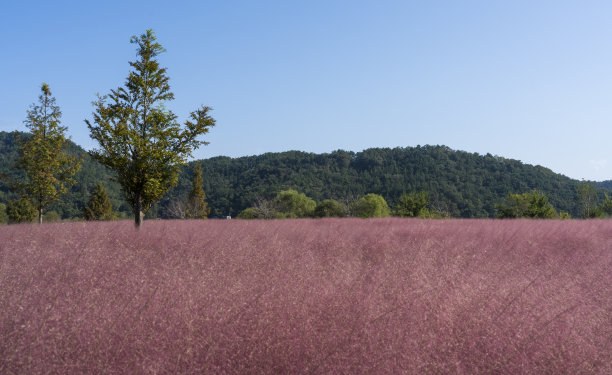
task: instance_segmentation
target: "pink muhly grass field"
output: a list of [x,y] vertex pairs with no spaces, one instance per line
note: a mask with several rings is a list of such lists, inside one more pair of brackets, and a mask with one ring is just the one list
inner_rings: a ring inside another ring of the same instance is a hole
[[345,219],[261,221],[146,221],[139,232],[128,222],[78,223],[0,226],[0,374],[70,374],[93,373],[118,374],[588,374],[612,374],[612,220],[581,221]]

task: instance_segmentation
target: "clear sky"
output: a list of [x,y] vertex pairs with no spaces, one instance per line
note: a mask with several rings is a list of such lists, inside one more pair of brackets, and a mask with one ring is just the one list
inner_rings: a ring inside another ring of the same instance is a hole
[[83,119],[90,118],[96,93],[105,94],[123,84],[136,54],[129,37],[152,27],[167,52],[160,57],[161,64],[167,67],[175,100],[167,105],[183,120],[200,105],[212,106],[217,125],[205,139],[212,142],[193,153],[197,159],[220,155],[237,156],[293,150],[321,153],[340,149],[358,151],[373,147],[403,147],[430,144],[484,154],[489,153],[546,167],[576,179],[612,180],[612,1],[502,0],[361,1],[357,0],[260,1],[4,1],[0,2],[0,131],[25,130],[23,123],[28,107],[38,99],[40,84],[47,81],[63,112],[63,121],[73,141],[88,149],[95,147]]

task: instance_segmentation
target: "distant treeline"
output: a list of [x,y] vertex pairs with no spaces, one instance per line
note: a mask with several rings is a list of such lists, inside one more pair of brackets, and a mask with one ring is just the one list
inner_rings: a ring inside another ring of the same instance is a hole
[[[581,211],[578,193],[579,182],[540,166],[531,166],[518,161],[495,156],[453,150],[445,146],[418,146],[402,148],[374,148],[355,153],[341,150],[323,154],[292,151],[236,158],[218,157],[192,162],[181,169],[178,185],[167,193],[161,201],[154,206],[147,216],[151,218],[170,218],[172,204],[189,194],[196,167],[201,166],[207,203],[211,210],[209,217],[235,216],[260,200],[272,200],[280,191],[294,189],[319,202],[329,198],[339,201],[354,201],[370,193],[380,194],[391,206],[395,206],[402,195],[411,192],[427,192],[431,208],[457,217],[496,217],[499,204],[510,194],[518,194],[536,190],[544,193],[555,209],[579,218]],[[119,185],[112,180],[113,176],[107,169],[87,156],[83,149],[71,142],[70,151],[76,155],[86,155],[81,169],[75,176],[77,183],[48,209],[64,219],[80,217],[98,182],[103,184],[119,218],[132,216],[131,208],[122,199]],[[12,169],[18,153],[14,133],[0,132],[0,173],[14,179],[20,179],[19,171]],[[0,180],[0,204],[17,197],[10,188],[7,179]],[[612,181],[597,182],[597,200],[604,202],[604,192],[612,187]]]

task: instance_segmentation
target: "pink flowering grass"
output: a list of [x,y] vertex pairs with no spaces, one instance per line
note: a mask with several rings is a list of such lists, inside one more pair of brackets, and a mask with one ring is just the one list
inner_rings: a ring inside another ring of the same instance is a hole
[[0,374],[72,374],[93,373],[116,374],[612,374],[612,221],[503,221],[499,220],[326,219],[269,221],[146,221],[139,232],[128,222],[83,223],[0,226]]

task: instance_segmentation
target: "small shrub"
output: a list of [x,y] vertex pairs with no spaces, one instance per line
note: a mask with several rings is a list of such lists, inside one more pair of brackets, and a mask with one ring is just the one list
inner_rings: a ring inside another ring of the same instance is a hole
[[346,208],[343,204],[335,200],[328,199],[323,201],[317,205],[314,211],[314,216],[319,218],[328,217],[345,217]]
[[61,221],[61,216],[55,211],[47,211],[43,216],[43,222],[57,222]]
[[237,216],[238,219],[256,219],[260,218],[258,211],[255,207],[249,207],[239,213]]
[[560,212],[559,213],[558,218],[563,220],[567,220],[572,218],[570,214],[568,212],[562,211]]
[[29,200],[24,198],[21,198],[17,200],[9,201],[7,206],[6,211],[8,217],[9,223],[29,223],[34,221],[37,216],[36,210],[32,204]]

